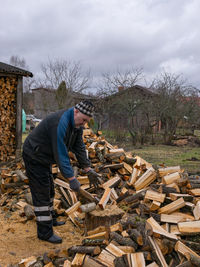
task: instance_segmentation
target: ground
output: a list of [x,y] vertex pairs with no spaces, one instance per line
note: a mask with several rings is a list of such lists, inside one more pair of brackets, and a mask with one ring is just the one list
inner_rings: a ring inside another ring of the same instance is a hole
[[6,213],[0,209],[0,227],[1,231],[0,240],[0,266],[5,267],[10,264],[19,263],[21,259],[26,258],[30,256],[42,256],[46,252],[57,249],[66,249],[71,246],[75,244],[80,244],[83,237],[80,230],[71,223],[67,217],[62,217],[62,219],[66,220],[66,224],[62,226],[54,228],[56,234],[57,234],[63,238],[63,244],[52,244],[44,241],[38,240],[36,232],[36,224],[33,220],[22,223],[25,221],[18,214],[17,212],[13,212],[11,217],[7,218]]

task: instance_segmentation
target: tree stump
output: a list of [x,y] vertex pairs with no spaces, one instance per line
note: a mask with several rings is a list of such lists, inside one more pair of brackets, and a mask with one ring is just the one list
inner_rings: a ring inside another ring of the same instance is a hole
[[103,210],[102,210],[98,207],[97,206],[96,210],[86,213],[85,223],[86,231],[89,231],[94,229],[100,226],[110,226],[114,224],[121,219],[124,213],[124,211],[115,205],[107,205],[105,209]]

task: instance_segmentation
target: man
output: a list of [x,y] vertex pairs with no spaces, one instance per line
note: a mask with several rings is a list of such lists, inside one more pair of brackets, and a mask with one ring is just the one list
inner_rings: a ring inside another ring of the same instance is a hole
[[53,233],[53,226],[58,226],[65,223],[56,221],[55,211],[53,210],[54,188],[53,178],[51,170],[51,165],[56,162],[63,176],[68,179],[70,188],[78,193],[80,186],[80,182],[75,178],[68,154],[69,149],[75,154],[81,168],[83,168],[87,174],[91,185],[98,186],[98,175],[90,166],[90,162],[87,156],[84,144],[82,138],[83,127],[86,122],[89,122],[93,115],[94,107],[90,101],[85,100],[67,110],[61,110],[47,116],[29,135],[26,139],[23,146],[23,157],[27,175],[29,179],[29,184],[33,200],[34,210],[36,217],[38,238],[53,243],[61,243],[62,239]]

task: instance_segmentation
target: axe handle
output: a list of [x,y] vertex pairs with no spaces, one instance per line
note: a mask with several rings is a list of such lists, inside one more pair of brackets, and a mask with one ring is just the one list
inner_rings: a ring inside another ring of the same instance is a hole
[[81,188],[80,187],[79,194],[88,200],[92,202],[93,202],[97,203],[97,199],[90,194],[90,193],[85,190]]
[[[88,192],[85,190],[81,188],[80,187],[79,194],[80,195],[88,200],[92,202],[98,203],[98,200],[94,197]],[[74,174],[76,178],[78,173],[78,168],[79,167],[75,166],[73,168],[74,170]]]

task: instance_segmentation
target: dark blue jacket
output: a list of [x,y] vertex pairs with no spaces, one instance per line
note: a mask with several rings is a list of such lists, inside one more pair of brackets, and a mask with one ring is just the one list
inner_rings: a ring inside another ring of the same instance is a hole
[[76,156],[81,168],[90,167],[90,162],[87,157],[84,143],[82,138],[83,128],[75,128],[74,119],[74,107],[67,110],[61,110],[49,115],[43,120],[39,124],[29,135],[25,140],[23,147],[23,152],[33,159],[45,165],[49,166],[50,164],[57,163],[58,166],[63,176],[67,178],[74,176],[74,173],[69,160],[68,151],[72,151]]

